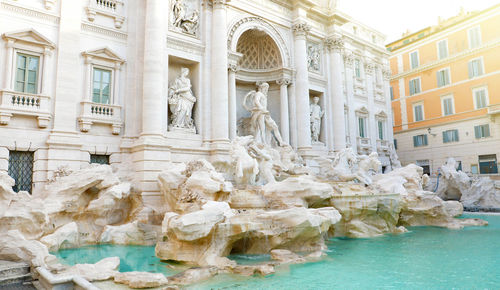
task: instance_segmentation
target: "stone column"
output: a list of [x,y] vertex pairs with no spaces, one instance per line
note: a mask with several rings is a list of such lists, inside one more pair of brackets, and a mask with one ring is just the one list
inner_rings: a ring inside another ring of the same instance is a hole
[[229,78],[228,76],[229,86],[229,137],[232,141],[237,135],[237,117],[236,94],[236,73],[238,69],[237,65],[231,64],[233,65],[229,65]]
[[296,108],[296,91],[295,84],[292,82],[289,87],[289,108],[288,106],[289,112],[289,117],[291,116],[293,117],[289,119],[290,133],[290,145],[295,149],[297,149],[298,138],[297,137],[297,129]]
[[349,132],[348,134],[350,138],[350,147],[357,150],[357,121],[355,112],[354,101],[354,74],[353,69],[354,57],[352,53],[346,53],[344,56],[345,78],[346,85],[347,103],[348,112]]
[[164,61],[164,52],[166,44],[166,25],[164,13],[168,10],[167,1],[161,0],[146,0],[145,22],[143,80],[142,129],[141,136],[162,136],[162,119],[163,101],[163,85],[164,78],[163,73],[165,65],[169,65]]
[[6,58],[5,62],[6,66],[5,68],[4,89],[11,90],[13,90],[12,83],[12,76],[17,72],[13,69],[14,51],[14,40],[10,39],[8,39],[6,45]]
[[344,112],[344,101],[342,81],[342,60],[341,51],[343,48],[343,40],[339,37],[332,37],[327,40],[326,44],[328,48],[328,56],[330,60],[330,74],[331,72],[330,81],[330,91],[332,95],[332,115],[334,139],[334,151],[340,151],[346,147],[345,137],[346,139]]
[[113,96],[113,100],[112,104],[116,105],[119,104],[119,96],[120,90],[119,92],[120,86],[120,75],[121,65],[120,63],[116,63],[115,65],[114,72],[114,77],[113,90],[114,88]]
[[289,118],[289,109],[288,104],[289,106],[288,93],[288,86],[292,81],[289,79],[284,78],[277,81],[277,84],[280,85],[280,118],[281,134],[284,142],[290,145],[290,136],[289,131],[290,133]]
[[212,84],[211,91],[211,123],[212,133],[211,140],[216,143],[227,142],[229,137],[228,114],[229,116],[228,107],[228,56],[227,41],[226,4],[227,0],[212,0],[213,4],[212,29],[211,58],[211,80]]
[[49,48],[45,48],[44,50],[43,57],[43,64],[42,81],[42,85],[41,94],[45,95],[49,95],[50,93],[50,84],[52,73],[51,75],[50,68],[50,60],[51,52]]
[[367,121],[368,125],[370,144],[373,152],[377,152],[377,137],[378,135],[376,126],[374,100],[374,78],[375,66],[372,62],[365,61],[364,66],[364,70],[366,81],[367,98],[368,102],[368,109],[367,107],[369,113]]
[[391,72],[389,67],[385,67],[382,72],[383,76],[384,92],[384,96],[386,103],[387,117],[388,115],[386,122],[387,122],[386,127],[386,138],[389,142],[393,143],[394,136],[393,135],[393,117],[391,111],[392,113],[392,102],[390,94],[390,82]]
[[91,91],[93,86],[92,77],[92,65],[91,67],[92,57],[90,56],[86,56],[85,59],[85,68],[86,72],[85,79],[85,83],[84,100],[87,101],[92,101],[91,94],[92,96]]
[[296,71],[295,88],[296,115],[295,116],[297,120],[297,131],[298,149],[311,149],[311,135],[309,109],[309,86],[307,62],[307,57],[306,38],[307,34],[310,30],[310,26],[306,23],[301,23],[293,24],[294,38],[294,53]]

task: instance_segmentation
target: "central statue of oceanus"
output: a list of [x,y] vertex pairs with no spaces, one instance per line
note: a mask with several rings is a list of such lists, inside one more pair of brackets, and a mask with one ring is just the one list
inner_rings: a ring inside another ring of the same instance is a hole
[[250,129],[252,134],[255,138],[255,142],[265,144],[271,146],[273,135],[279,146],[287,145],[283,141],[276,122],[272,119],[267,108],[267,95],[269,87],[269,84],[264,82],[258,85],[257,91],[252,91],[245,95],[243,102],[243,107],[251,113],[250,122]]

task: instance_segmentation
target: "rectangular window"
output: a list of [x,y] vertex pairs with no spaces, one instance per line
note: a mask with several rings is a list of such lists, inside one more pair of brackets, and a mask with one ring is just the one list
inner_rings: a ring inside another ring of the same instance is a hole
[[15,91],[29,93],[33,94],[37,94],[37,88],[39,65],[39,57],[35,56],[18,53],[17,55],[16,74]]
[[415,51],[410,53],[410,65],[411,69],[417,68],[419,65],[418,51]]
[[470,49],[478,47],[481,45],[481,33],[480,26],[477,26],[468,30],[469,44]]
[[430,174],[430,164],[429,160],[417,160],[415,164],[423,168],[423,174],[431,175]]
[[481,88],[479,89],[473,90],[474,100],[475,108],[478,109],[484,108],[488,106],[487,93],[486,88]]
[[479,173],[478,166],[477,164],[472,164],[471,167],[471,173],[473,174],[477,174]]
[[8,170],[8,174],[15,180],[15,184],[12,189],[16,192],[23,191],[32,192],[33,163],[34,161],[34,152],[26,151],[9,151]]
[[355,59],[354,63],[355,67],[355,76],[358,78],[362,77],[361,76],[360,64],[360,60],[359,59]]
[[105,164],[109,165],[109,155],[91,154],[90,157],[90,163],[93,164]]
[[378,129],[378,136],[379,140],[383,140],[385,139],[384,136],[384,128],[385,122],[380,120],[377,121]]
[[440,87],[445,86],[450,84],[450,73],[449,68],[445,68],[438,71],[437,72],[437,81],[438,87]]
[[112,71],[98,68],[93,68],[93,85],[92,89],[93,99],[92,99],[94,103],[109,104],[110,102],[111,72]]
[[443,138],[443,143],[456,142],[460,141],[459,140],[458,130],[456,129],[452,130],[447,130],[442,132]]
[[442,103],[442,112],[443,116],[446,116],[454,114],[453,96],[448,96],[446,97],[444,97],[441,99]]
[[421,92],[420,83],[420,78],[416,78],[409,81],[409,85],[410,95],[414,95],[419,93]]
[[413,139],[414,147],[419,147],[426,146],[428,145],[428,141],[427,134],[421,134],[423,135],[419,135],[413,136]]
[[479,173],[482,174],[497,174],[498,172],[497,161],[496,154],[492,154],[490,155],[480,155],[479,158]]
[[468,70],[469,78],[472,78],[480,76],[484,74],[483,67],[482,58],[476,58],[478,59],[474,59],[468,62]]
[[490,133],[489,124],[484,124],[486,125],[479,125],[474,127],[475,137],[477,139],[485,138],[490,137]]
[[358,117],[358,125],[359,137],[363,138],[367,138],[366,117]]
[[438,49],[438,57],[439,59],[443,59],[447,57],[448,57],[448,49],[447,40],[442,40],[437,43]]
[[424,120],[423,104],[418,104],[414,105],[414,121],[416,122]]
[[390,96],[391,100],[394,100],[394,91],[392,85],[390,88]]

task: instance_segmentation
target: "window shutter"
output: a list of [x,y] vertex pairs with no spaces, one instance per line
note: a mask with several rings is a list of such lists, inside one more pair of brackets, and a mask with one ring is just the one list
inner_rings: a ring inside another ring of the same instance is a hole
[[490,137],[490,135],[489,124],[485,124],[487,125],[484,125],[484,137]]
[[470,62],[468,62],[468,72],[469,78],[473,78],[474,74],[473,76],[473,66],[472,61]]
[[477,61],[477,67],[478,75],[482,75],[484,73],[483,71],[482,60],[480,59],[478,60]]
[[447,143],[448,141],[446,131],[443,131],[442,134],[443,139],[443,143]]
[[414,84],[412,79],[411,81],[410,79],[409,84],[410,95],[413,95],[415,93],[414,88]]
[[441,77],[440,71],[437,71],[436,73],[437,83],[438,87],[441,87],[442,86]]
[[480,126],[475,126],[474,128],[475,134],[475,138],[477,139],[481,138],[481,130]]
[[454,131],[455,137],[455,141],[457,141],[458,143],[459,139],[459,134],[457,129],[455,130]]
[[416,79],[415,82],[415,93],[419,93],[421,92],[421,88],[420,79]]
[[425,134],[422,136],[424,137],[423,140],[424,138],[423,142],[424,140],[423,145],[428,145],[428,143],[427,134]]
[[444,71],[445,82],[443,83],[446,85],[450,84],[450,72],[448,69]]
[[418,136],[413,136],[413,139],[414,147],[418,147]]

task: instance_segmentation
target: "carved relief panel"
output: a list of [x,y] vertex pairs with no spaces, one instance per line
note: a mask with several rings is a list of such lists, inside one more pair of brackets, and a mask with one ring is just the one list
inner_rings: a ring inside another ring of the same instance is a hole
[[321,50],[319,44],[311,42],[307,44],[307,49],[308,71],[320,73],[321,69]]
[[170,15],[169,26],[171,30],[194,36],[199,37],[200,13],[200,1],[196,0],[171,0],[170,10]]

